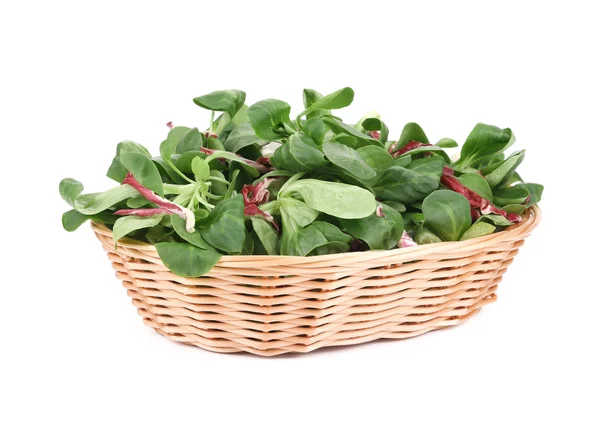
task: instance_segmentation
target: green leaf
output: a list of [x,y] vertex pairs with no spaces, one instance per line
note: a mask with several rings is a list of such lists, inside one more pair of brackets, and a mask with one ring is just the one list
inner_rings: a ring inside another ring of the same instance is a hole
[[530,195],[530,201],[526,204],[526,208],[532,206],[540,202],[541,200],[544,188],[541,184],[531,183],[522,183],[515,186],[527,189]]
[[525,150],[514,153],[510,156],[495,169],[485,176],[488,183],[493,188],[499,185],[502,185],[509,180],[523,160],[525,156]]
[[504,210],[508,213],[515,213],[521,216],[522,216],[527,208],[527,206],[526,205],[518,204],[510,204],[502,207],[503,211]]
[[322,119],[326,125],[330,127],[332,131],[336,134],[345,134],[350,136],[354,138],[356,142],[355,148],[358,148],[369,145],[375,145],[373,146],[383,147],[382,143],[375,139],[359,131],[351,126],[344,123],[330,116],[323,116]]
[[81,213],[87,215],[94,215],[111,207],[118,203],[140,194],[139,192],[129,185],[120,185],[101,193],[84,194],[77,197],[74,203],[74,208]]
[[393,201],[384,201],[383,204],[385,204],[390,207],[391,207],[400,213],[402,213],[406,212],[407,209],[405,205],[401,203]]
[[172,143],[174,148],[175,148],[184,136],[189,132],[191,128],[183,126],[176,126],[169,130],[167,137],[167,141],[168,140]]
[[445,241],[458,241],[471,225],[471,215],[469,201],[462,195],[452,191],[446,190],[440,190],[432,193],[423,200],[422,210],[425,217],[426,224]]
[[[322,94],[312,89],[304,89],[303,94],[303,101],[305,109],[310,108],[316,102],[324,97]],[[319,117],[330,114],[332,113],[328,110],[317,110],[315,111],[309,112],[306,116],[307,119],[312,118]]]
[[125,140],[118,144],[116,154],[106,174],[110,178],[120,183],[125,179],[128,170],[122,165],[120,159],[121,155],[128,153],[139,153],[148,157],[151,158],[150,152],[143,146],[132,141]]
[[374,213],[366,218],[358,219],[339,219],[345,230],[349,232],[354,238],[360,239],[368,244],[371,250],[387,250],[396,246],[402,235],[404,228],[404,222],[401,214],[394,209],[384,204],[381,204],[384,216],[380,217]]
[[423,174],[407,168],[394,165],[385,171],[373,189],[380,199],[396,201],[406,204],[414,202],[422,199],[434,191],[439,187],[439,180],[429,174]]
[[126,203],[126,207],[132,209],[136,209],[141,208],[150,204],[150,202],[144,197],[140,195],[139,196],[133,197],[127,200]]
[[406,124],[403,129],[400,137],[396,145],[396,149],[400,149],[411,141],[416,141],[422,143],[429,144],[429,140],[425,134],[422,128],[416,123],[411,122]]
[[493,199],[492,190],[491,192],[490,186],[484,177],[476,173],[466,173],[457,178],[461,184],[467,188],[473,191],[483,198],[492,201]]
[[145,187],[162,196],[163,194],[163,186],[162,179],[158,170],[150,158],[144,155],[137,153],[130,153],[121,155],[121,164],[130,172],[131,172],[135,179]]
[[505,216],[494,214],[485,214],[487,215],[482,215],[475,223],[481,222],[484,221],[488,221],[492,223],[496,226],[510,226],[514,224],[504,217]]
[[359,152],[345,145],[333,142],[326,142],[323,146],[323,151],[328,159],[335,165],[345,170],[358,179],[365,179],[367,180],[376,177],[377,172],[367,164],[361,156]]
[[460,158],[453,166],[459,170],[468,167],[478,168],[478,164],[495,155],[502,152],[512,145],[514,141],[514,137],[510,129],[501,129],[494,126],[478,123],[468,136],[461,150],[461,154]]
[[210,162],[212,167],[213,162],[219,159],[223,159],[231,161],[236,162],[242,165],[245,171],[255,178],[260,177],[260,172],[252,164],[254,164],[254,161],[250,161],[238,155],[231,152],[225,151],[217,150],[205,159]]
[[210,137],[206,138],[204,147],[214,150],[220,150],[224,151],[226,150],[223,144],[218,138],[213,137]]
[[269,222],[262,218],[256,217],[250,217],[253,229],[265,250],[269,255],[277,255],[278,253],[277,249],[278,233]]
[[260,146],[267,144],[268,140],[261,140],[255,133],[252,125],[249,123],[244,123],[236,127],[232,130],[224,144],[225,150],[236,153],[241,149],[247,146],[257,144]]
[[188,151],[193,151],[191,150],[199,151],[202,146],[203,148],[205,138],[203,133],[201,133],[197,128],[193,128],[188,130],[184,136],[178,141],[175,150],[176,154],[183,154]]
[[175,215],[171,215],[171,223],[175,231],[182,239],[199,248],[207,250],[216,251],[212,246],[205,241],[202,237],[200,230],[195,230],[192,234],[186,230],[186,223],[184,219],[179,216]]
[[169,179],[173,182],[177,184],[184,184],[188,182],[179,174],[168,164],[164,161],[162,157],[153,157],[152,160],[161,174],[163,171]]
[[419,245],[424,245],[442,242],[442,239],[434,233],[428,229],[427,229],[425,225],[421,224],[417,230],[414,238],[415,242]]
[[526,199],[530,195],[528,189],[520,187],[522,185],[516,185],[518,186],[507,188],[502,188],[494,190],[494,198],[493,202],[499,206],[503,206],[511,204],[525,204]]
[[371,118],[367,118],[362,122],[362,126],[365,130],[370,131],[380,131],[380,136],[379,140],[383,145],[388,141],[389,131],[387,126],[381,119],[372,117]]
[[244,245],[246,231],[244,223],[244,205],[242,195],[238,196],[219,202],[207,218],[199,223],[204,240],[219,250],[231,253],[241,253]]
[[322,144],[324,140],[326,129],[324,122],[319,118],[310,118],[305,122],[303,126],[303,130],[306,134],[309,137],[318,145]]
[[116,221],[113,227],[113,239],[115,247],[120,239],[134,231],[155,226],[161,222],[163,215],[156,215],[147,217],[143,217],[132,215],[127,216],[123,216]]
[[60,182],[59,187],[59,192],[61,196],[70,206],[74,207],[75,199],[81,194],[84,189],[83,183],[71,178],[65,178]]
[[320,245],[311,250],[307,255],[311,256],[315,256],[329,254],[335,254],[344,253],[349,251],[350,247],[347,243],[334,241],[321,245]]
[[222,256],[214,251],[205,250],[186,243],[161,242],[154,245],[162,261],[174,274],[184,277],[198,277],[210,271]]
[[320,110],[327,110],[338,109],[346,107],[352,103],[354,96],[354,91],[350,87],[346,87],[315,100],[306,110],[299,114],[297,118],[298,124],[301,117],[312,112]]
[[192,159],[191,163],[191,167],[192,171],[195,175],[196,181],[206,181],[210,176],[210,167],[208,163],[202,158],[197,156]]
[[257,102],[248,108],[248,116],[256,135],[260,138],[267,140],[278,140],[289,135],[286,131],[284,124],[291,124],[289,116],[291,107],[286,102],[273,99],[268,99]]
[[297,132],[289,137],[288,141],[281,146],[277,148],[270,160],[273,166],[280,169],[299,172],[306,171],[314,171],[328,164],[323,153],[320,149],[319,149],[311,138],[300,132]]
[[476,238],[482,236],[488,235],[494,233],[495,229],[495,226],[484,222],[477,222],[471,226],[463,235],[460,240],[460,241]]
[[426,153],[433,153],[444,158],[444,159],[449,165],[451,162],[450,157],[446,153],[443,148],[436,146],[427,146],[425,147],[421,147],[408,151],[401,155],[401,157],[412,157],[419,154]]
[[365,218],[374,212],[376,207],[375,197],[368,190],[352,185],[324,181],[313,179],[301,179],[293,183],[285,189],[285,195],[289,195],[293,193],[298,193],[307,205],[316,210],[339,218],[353,219],[358,218]]
[[232,118],[234,117],[237,112],[244,104],[246,96],[246,93],[239,90],[232,89],[226,90],[216,91],[193,99],[194,103],[203,108],[214,111],[225,112]]
[[439,182],[442,174],[445,163],[444,158],[437,156],[433,156],[414,160],[409,163],[406,168],[414,171],[420,174],[428,176],[434,179]]
[[458,147],[458,143],[454,140],[450,138],[441,138],[436,144],[437,147],[446,148],[454,148]]
[[73,209],[66,212],[62,214],[62,224],[64,229],[69,232],[73,232],[74,231],[90,218],[90,215],[85,215]]
[[340,230],[339,228],[332,224],[324,221],[313,221],[312,226],[319,230],[325,237],[329,242],[338,242],[348,244],[354,239]]
[[282,214],[286,214],[288,219],[295,225],[299,227],[304,227],[310,224],[318,217],[319,213],[318,211],[312,208],[302,201],[291,198],[286,198],[282,197],[278,199],[279,209]]
[[377,183],[377,181],[381,176],[393,163],[393,158],[389,152],[378,146],[368,145],[356,150],[361,157],[370,167],[374,169],[376,173],[376,177],[364,182],[366,185],[371,186]]
[[302,256],[306,256],[312,251],[317,248],[328,243],[323,234],[311,225],[297,229],[293,231],[290,229],[285,230],[281,238],[281,245],[280,247],[281,255]]

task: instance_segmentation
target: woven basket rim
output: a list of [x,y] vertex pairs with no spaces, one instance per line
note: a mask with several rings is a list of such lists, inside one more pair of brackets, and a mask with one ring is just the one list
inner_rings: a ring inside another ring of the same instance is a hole
[[[397,248],[389,250],[361,251],[311,256],[261,255],[223,255],[218,263],[222,264],[227,262],[239,264],[246,262],[255,262],[259,260],[266,265],[280,265],[284,262],[294,264],[334,261],[341,258],[359,261],[383,258],[390,256],[400,256],[405,255],[417,258],[429,254],[466,252],[509,240],[510,238],[519,239],[527,237],[540,222],[542,214],[539,206],[535,205],[528,209],[521,222],[515,224],[500,232],[463,241],[444,242],[425,245],[419,245],[408,248]],[[118,247],[134,248],[147,254],[158,257],[157,249],[151,244],[127,238],[123,238],[117,242]],[[112,236],[112,231],[102,223],[91,221],[91,227],[97,233]]]

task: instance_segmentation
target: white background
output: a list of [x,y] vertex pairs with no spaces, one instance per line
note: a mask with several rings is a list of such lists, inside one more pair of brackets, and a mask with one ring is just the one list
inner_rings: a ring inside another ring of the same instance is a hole
[[[467,432],[548,431],[598,432],[599,343],[598,222],[599,101],[598,24],[591,2],[433,2],[321,1],[286,2],[276,1],[152,2],[6,2],[0,8],[2,164],[2,276],[0,306],[0,432],[191,431],[252,431]],[[287,100],[298,111],[304,86],[326,93],[348,85],[356,90],[355,104],[339,114],[351,121],[376,108],[397,137],[405,121],[418,121],[433,141],[447,135],[461,142],[478,120],[515,130],[518,148],[528,149],[520,172],[528,181],[544,183],[543,222],[527,242],[499,288],[499,300],[464,325],[404,341],[383,342],[272,359],[243,355],[220,355],[171,342],[144,326],[116,278],[98,242],[86,226],[72,234],[61,231],[60,214],[68,208],[58,195],[58,183],[63,176],[80,179],[91,193],[112,185],[104,176],[119,141],[130,138],[157,152],[168,122],[206,128],[208,114],[192,103],[192,98],[221,88],[245,89],[250,103],[269,97]]]

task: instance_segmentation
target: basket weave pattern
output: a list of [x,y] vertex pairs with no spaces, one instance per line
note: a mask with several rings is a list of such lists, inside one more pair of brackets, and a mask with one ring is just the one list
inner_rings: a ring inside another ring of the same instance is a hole
[[539,222],[540,210],[534,206],[522,222],[500,233],[457,243],[442,243],[395,250],[360,252],[310,257],[274,256],[224,256],[207,275],[197,278],[185,278],[174,275],[163,265],[154,246],[129,240],[120,241],[115,251],[111,230],[93,222],[92,227],[108,255],[117,274],[146,324],[170,339],[216,352],[233,352],[244,351],[265,356],[294,352],[308,352],[322,347],[355,344],[383,338],[397,339],[410,337],[464,322],[482,307],[496,299],[495,293],[502,276],[527,237]]

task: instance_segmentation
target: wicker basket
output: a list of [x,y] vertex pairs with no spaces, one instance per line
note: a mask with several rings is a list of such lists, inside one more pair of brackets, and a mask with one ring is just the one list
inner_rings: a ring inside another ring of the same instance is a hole
[[218,352],[233,352],[244,351],[265,356],[294,352],[309,352],[322,347],[355,344],[383,338],[406,338],[464,322],[482,307],[496,299],[495,291],[503,275],[527,237],[540,221],[540,208],[532,207],[522,222],[502,232],[462,242],[442,243],[394,250],[347,253],[312,257],[274,256],[224,256],[207,275],[197,278],[185,278],[174,275],[163,265],[154,247],[148,244],[127,240],[119,243],[118,251],[114,250],[111,230],[93,222],[92,227],[145,323],[169,339]]

